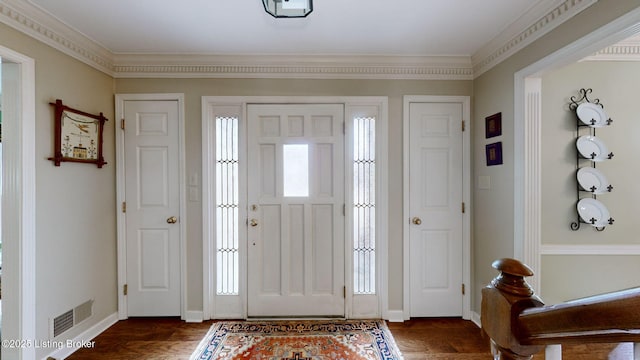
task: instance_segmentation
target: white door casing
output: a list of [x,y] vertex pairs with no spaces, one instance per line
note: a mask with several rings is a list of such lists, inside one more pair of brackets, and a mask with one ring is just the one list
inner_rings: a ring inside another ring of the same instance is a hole
[[118,113],[127,124],[121,133],[119,152],[121,163],[118,169],[119,198],[123,201],[119,223],[119,283],[122,287],[119,307],[120,317],[137,316],[183,316],[183,285],[184,252],[183,237],[184,227],[182,181],[184,172],[182,162],[182,132],[181,99],[170,95],[162,96],[157,100],[151,95],[131,98],[118,99]]
[[[3,285],[4,294],[2,304],[2,339],[36,339],[36,171],[36,140],[35,63],[33,59],[0,45],[0,54],[2,61],[2,90],[4,139],[3,140],[3,172],[2,221],[12,226],[4,226],[2,233],[3,239],[12,239],[3,243]],[[29,346],[24,347],[2,348],[2,353],[6,358],[35,359],[36,348]]]
[[407,145],[405,149],[407,179],[405,183],[405,218],[408,237],[405,252],[408,258],[408,277],[404,281],[409,290],[404,292],[410,297],[405,303],[408,308],[408,317],[433,316],[468,316],[468,302],[463,293],[463,284],[468,283],[468,246],[465,201],[465,190],[468,186],[465,164],[463,121],[466,112],[464,101],[442,101],[435,97],[429,101],[405,101],[407,116],[405,120]]
[[[247,318],[247,304],[250,300],[247,283],[249,262],[246,231],[251,227],[244,224],[251,216],[247,199],[248,178],[247,149],[248,133],[247,108],[253,104],[339,104],[344,106],[346,131],[344,152],[346,214],[345,219],[344,263],[345,271],[346,299],[344,305],[344,316],[348,318],[373,318],[377,317],[390,318],[395,316],[388,310],[387,273],[388,173],[387,169],[388,115],[388,99],[383,97],[282,96],[203,96],[202,101],[202,151],[203,255],[203,319]],[[375,193],[376,280],[378,286],[375,294],[352,294],[353,278],[353,222],[349,219],[352,215],[353,187],[352,121],[357,117],[370,117],[375,119],[376,183]],[[239,120],[239,185],[240,189],[239,210],[241,225],[238,230],[240,239],[239,248],[239,286],[237,294],[218,294],[217,289],[217,279],[219,264],[216,257],[217,222],[212,220],[216,219],[217,189],[217,176],[216,167],[218,146],[216,141],[218,123],[221,118],[235,118]]]
[[248,316],[345,316],[344,203],[344,106],[340,104],[274,105],[248,105],[248,282]]

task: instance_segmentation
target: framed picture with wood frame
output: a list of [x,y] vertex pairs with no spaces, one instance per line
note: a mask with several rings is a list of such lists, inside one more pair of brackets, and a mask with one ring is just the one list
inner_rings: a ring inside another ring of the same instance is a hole
[[99,169],[105,164],[102,147],[104,124],[107,120],[102,113],[98,115],[91,114],[75,109],[69,107],[63,104],[59,98],[55,103],[49,103],[55,108],[54,123],[55,121],[54,156],[47,159],[54,161],[55,166],[60,166],[61,162],[75,162],[96,164]]
[[502,142],[495,142],[497,143],[487,144],[486,147],[486,158],[487,166],[499,165],[503,164],[502,145]]
[[496,137],[501,135],[502,131],[501,116],[501,112],[494,114],[489,116],[485,118],[485,137],[488,138]]

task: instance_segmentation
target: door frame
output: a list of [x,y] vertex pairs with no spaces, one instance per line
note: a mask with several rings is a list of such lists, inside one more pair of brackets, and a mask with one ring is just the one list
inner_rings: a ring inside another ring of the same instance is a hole
[[[536,273],[526,281],[535,289],[541,290],[542,268],[542,256],[560,254],[591,255],[592,253],[579,246],[553,247],[542,244],[542,222],[540,216],[542,205],[540,186],[542,180],[540,147],[542,147],[541,119],[542,95],[542,74],[576,62],[640,31],[640,8],[636,8],[580,38],[525,67],[514,74],[514,167],[514,257],[529,265]],[[609,254],[614,255],[639,253],[640,249],[618,248],[615,245],[597,249],[597,253],[602,255]]]
[[[247,131],[245,122],[247,118],[247,104],[343,104],[345,108],[345,161],[351,153],[352,143],[350,136],[352,129],[351,118],[356,114],[365,116],[374,111],[376,116],[376,168],[377,172],[376,195],[376,231],[377,249],[380,255],[376,257],[376,305],[372,306],[368,295],[353,295],[353,263],[350,255],[353,247],[351,214],[352,210],[346,206],[345,235],[345,318],[355,318],[388,317],[388,168],[387,164],[388,152],[388,97],[384,96],[202,96],[202,179],[203,249],[203,319],[240,318],[247,318],[247,260],[246,241],[239,244],[239,294],[235,296],[216,296],[216,269],[215,256],[211,256],[215,250],[215,222],[207,219],[215,219],[215,165],[215,116],[238,116],[240,121],[239,126],[239,156],[246,159]],[[239,214],[241,223],[246,219],[247,169],[242,163],[239,169],[240,185]],[[349,180],[352,173],[345,162],[345,200],[352,198],[352,181]],[[246,234],[246,226],[241,226],[240,235]]]
[[470,96],[441,96],[419,95],[404,95],[403,100],[403,255],[403,296],[404,302],[403,306],[404,320],[410,320],[410,293],[411,289],[410,278],[411,265],[410,260],[410,213],[409,204],[411,197],[409,185],[409,168],[410,142],[409,124],[410,118],[409,107],[411,103],[460,103],[463,107],[462,115],[466,129],[462,132],[463,140],[463,157],[462,161],[463,173],[463,182],[462,197],[465,204],[465,210],[463,214],[462,243],[463,269],[463,283],[466,288],[463,295],[463,301],[462,318],[469,320],[471,316],[471,267],[470,223],[472,206],[471,201],[471,151],[470,138],[471,130],[470,107]]
[[[19,84],[13,95],[20,98],[20,105],[12,109],[16,115],[14,119],[5,114],[4,129],[5,140],[3,144],[3,156],[7,161],[2,165],[5,178],[20,179],[19,182],[3,181],[4,193],[1,206],[13,211],[2,211],[2,219],[7,224],[18,224],[12,227],[4,226],[2,232],[15,239],[15,243],[3,244],[3,257],[16,260],[3,263],[5,280],[3,284],[5,297],[2,305],[4,312],[2,331],[4,339],[36,339],[36,191],[36,116],[35,93],[35,60],[1,45],[0,54],[1,58],[19,66]],[[21,359],[35,358],[35,347],[4,348],[3,352],[8,357],[14,356]],[[3,97],[10,96],[5,88]],[[5,316],[12,313],[16,315],[9,317]],[[9,109],[3,109],[7,114]]]
[[[178,133],[179,188],[179,209],[180,229],[179,234],[180,252],[179,256],[180,266],[180,307],[181,319],[185,320],[187,312],[186,289],[187,282],[186,275],[186,230],[188,222],[186,208],[186,183],[184,105],[184,93],[169,93],[165,94],[116,94],[115,98],[116,112],[116,119],[124,120],[124,109],[125,101],[178,101]],[[116,169],[117,247],[117,270],[118,316],[120,320],[128,319],[127,304],[127,298],[124,294],[124,288],[127,283],[127,275],[126,262],[127,258],[126,243],[126,215],[122,210],[122,205],[125,200],[125,156],[124,131],[121,124],[115,133],[116,147]]]

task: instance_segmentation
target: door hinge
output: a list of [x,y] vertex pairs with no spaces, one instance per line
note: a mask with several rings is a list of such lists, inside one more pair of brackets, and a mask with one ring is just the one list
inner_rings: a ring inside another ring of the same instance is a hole
[[464,120],[462,120],[462,124],[461,126],[462,132],[464,132],[466,128],[466,124]]
[[465,295],[465,284],[462,284],[461,289],[462,295]]
[[346,298],[346,286],[343,286],[343,298]]
[[126,202],[122,202],[121,207],[122,212],[125,213],[126,213]]
[[343,209],[342,209],[343,211],[342,212],[343,216],[346,216],[346,204],[343,204]]
[[124,130],[125,128],[125,119],[121,119],[121,129]]
[[123,293],[126,297],[128,294],[128,284],[124,284],[123,287]]
[[343,122],[343,134],[346,134],[346,122]]
[[461,206],[461,210],[464,215],[466,208],[466,207],[464,202],[462,202]]

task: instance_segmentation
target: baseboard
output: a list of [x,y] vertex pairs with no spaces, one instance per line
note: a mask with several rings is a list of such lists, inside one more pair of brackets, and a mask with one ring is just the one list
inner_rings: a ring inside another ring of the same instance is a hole
[[108,316],[104,319],[74,338],[64,341],[64,345],[44,357],[43,360],[54,358],[53,359],[61,360],[66,358],[79,349],[83,347],[93,347],[94,345],[93,339],[100,334],[119,321],[117,312]]
[[471,313],[471,321],[475,324],[480,328],[481,328],[481,316],[477,312],[473,311]]
[[190,323],[199,323],[203,322],[204,318],[204,316],[203,311],[186,311],[185,317],[184,318],[185,322]]
[[401,310],[389,310],[387,313],[387,320],[390,322],[404,322],[404,312]]

